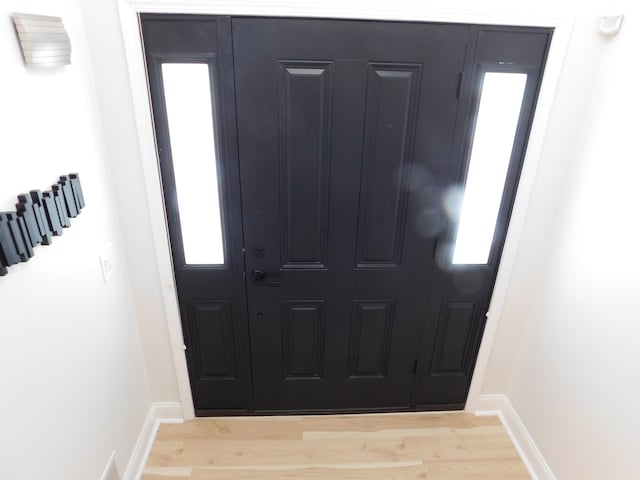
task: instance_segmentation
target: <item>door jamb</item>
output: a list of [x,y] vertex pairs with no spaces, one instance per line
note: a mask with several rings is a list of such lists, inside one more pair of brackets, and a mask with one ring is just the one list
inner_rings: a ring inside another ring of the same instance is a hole
[[258,3],[253,0],[117,0],[140,151],[140,158],[145,180],[145,190],[150,212],[155,254],[160,276],[165,313],[183,416],[186,421],[195,417],[195,412],[184,351],[185,347],[182,333],[168,232],[166,222],[144,56],[141,30],[138,17],[139,13],[157,13],[272,16],[375,20],[416,21],[545,27],[555,28],[542,82],[521,175],[491,300],[485,328],[472,379],[465,410],[473,412],[476,408],[505,301],[543,145],[548,122],[566,53],[574,20],[573,16],[532,16],[520,11],[504,13],[497,9],[481,13],[470,9],[451,10],[408,0],[396,2],[373,0],[365,3],[349,0],[334,3],[321,0],[302,2],[291,0]]

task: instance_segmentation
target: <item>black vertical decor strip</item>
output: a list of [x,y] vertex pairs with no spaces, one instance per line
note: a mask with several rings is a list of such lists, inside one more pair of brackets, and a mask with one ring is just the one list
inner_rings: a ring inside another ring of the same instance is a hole
[[19,202],[16,204],[17,214],[22,217],[25,223],[29,239],[29,244],[34,247],[42,242],[42,238],[40,232],[36,216],[31,199],[25,195],[19,195],[18,198]]
[[16,212],[11,214],[14,216],[19,228],[20,235],[25,247],[25,261],[34,256],[33,246],[31,245],[27,229],[26,224],[23,217],[19,216]]
[[[72,196],[75,208],[78,214],[84,205],[84,201],[81,198],[81,192],[78,192],[79,186],[75,186],[77,182],[79,184],[78,174],[72,174],[68,175],[62,175],[59,182],[63,187],[68,186]],[[75,179],[71,178],[75,175]]]
[[6,267],[16,264],[20,262],[20,258],[12,237],[9,225],[9,220],[6,213],[0,213],[0,252],[2,253],[1,258],[3,266]]
[[67,211],[63,194],[59,185],[53,185],[51,190],[59,216],[62,227],[66,228],[70,227],[70,220]]
[[79,214],[76,205],[70,183],[69,185],[66,181],[60,180],[57,185],[53,185],[51,189],[58,190],[62,194],[67,214],[69,218],[74,218]]
[[34,205],[34,210],[36,211],[39,218],[39,226],[43,245],[50,245],[52,241],[52,236],[54,232],[48,220],[44,204],[44,200],[42,194],[39,190],[34,190],[30,192],[31,199]]
[[78,173],[60,176],[59,182],[53,185],[50,191],[41,192],[33,189],[29,194],[19,194],[15,212],[0,212],[0,276],[7,275],[9,267],[20,262],[25,262],[34,256],[34,248],[38,245],[51,245],[52,237],[62,235],[63,230],[71,225],[70,218],[75,218],[85,206],[84,198]]
[[69,176],[78,208],[80,210],[85,207],[85,203],[83,193],[78,173],[73,173],[69,175]]
[[63,234],[62,226],[62,222],[60,218],[57,206],[52,192],[47,191],[42,193],[43,203],[44,208],[47,220],[49,224],[51,230],[54,236],[59,236]]
[[18,218],[14,212],[9,212],[5,215],[7,215],[10,233],[17,252],[21,261],[25,262],[31,257],[27,250],[27,246],[24,241],[20,226],[18,220]]

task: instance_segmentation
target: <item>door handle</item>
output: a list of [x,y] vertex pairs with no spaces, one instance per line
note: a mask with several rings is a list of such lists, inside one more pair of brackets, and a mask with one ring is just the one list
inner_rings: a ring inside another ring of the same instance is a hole
[[269,286],[280,286],[280,281],[272,281],[274,280],[268,281],[266,279],[266,273],[262,270],[257,269],[252,271],[251,276],[254,283],[258,285]]
[[263,281],[265,278],[265,272],[261,270],[254,270],[252,273],[252,278],[254,282],[256,282]]

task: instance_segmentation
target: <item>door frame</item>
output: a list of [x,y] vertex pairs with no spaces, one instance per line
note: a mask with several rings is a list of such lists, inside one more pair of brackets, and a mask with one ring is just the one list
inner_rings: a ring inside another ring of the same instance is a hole
[[479,12],[468,7],[453,9],[444,1],[439,1],[440,8],[434,5],[424,6],[417,0],[403,0],[392,2],[381,0],[358,1],[348,0],[332,3],[321,0],[306,1],[284,0],[259,4],[252,0],[117,0],[135,117],[140,155],[154,243],[154,251],[159,272],[165,313],[183,418],[189,420],[196,417],[184,352],[185,348],[182,332],[164,204],[143,49],[142,36],[138,13],[155,13],[264,16],[432,22],[537,27],[550,27],[555,29],[551,43],[514,204],[498,269],[486,323],[465,407],[465,411],[475,411],[481,391],[493,344],[501,317],[537,170],[545,138],[547,126],[575,17],[547,12],[532,12],[530,8],[511,4],[507,10],[501,5]]

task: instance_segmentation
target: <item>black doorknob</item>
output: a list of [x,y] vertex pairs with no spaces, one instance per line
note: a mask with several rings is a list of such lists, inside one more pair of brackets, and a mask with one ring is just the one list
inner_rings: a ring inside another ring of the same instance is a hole
[[257,282],[260,281],[264,280],[265,276],[265,272],[261,270],[255,270],[252,272],[252,276],[253,280]]

